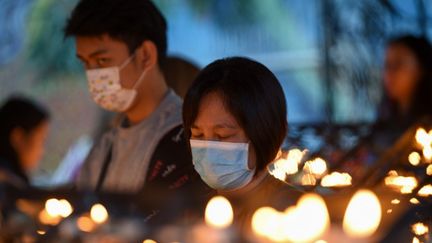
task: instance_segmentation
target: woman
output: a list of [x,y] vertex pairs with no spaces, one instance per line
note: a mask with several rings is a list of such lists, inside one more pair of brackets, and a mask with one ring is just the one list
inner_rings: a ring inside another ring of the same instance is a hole
[[282,89],[276,77],[264,65],[248,59],[239,57],[234,57],[215,61],[207,66],[197,77],[185,97],[183,108],[183,117],[186,134],[191,146],[194,166],[204,182],[234,203],[234,213],[240,221],[246,222],[257,208],[264,206],[272,206],[284,211],[288,201],[293,204],[295,198],[294,194],[287,194],[291,189],[284,184],[268,174],[267,166],[274,160],[285,137],[287,130],[287,113],[285,97]]
[[12,97],[6,101],[4,105],[0,108],[0,182],[7,183],[19,188],[26,188],[29,184],[29,179],[27,174],[36,167],[44,152],[44,144],[47,136],[49,124],[49,115],[46,110],[38,106],[28,99],[20,97]]
[[380,122],[389,123],[397,123],[405,127],[426,116],[432,116],[432,101],[431,97],[432,91],[432,46],[425,37],[417,37],[408,35],[392,39],[388,43],[385,59],[384,77],[384,96],[382,104],[379,111],[378,118]]
[[354,156],[347,158],[348,156],[343,157],[339,162],[344,162],[343,170],[350,172],[355,181],[363,181],[373,173],[383,171],[383,175],[388,168],[389,164],[376,164],[376,162],[381,155],[395,144],[408,128],[428,118],[431,123],[432,109],[432,47],[428,40],[423,37],[417,37],[409,35],[395,38],[388,41],[385,57],[385,61],[383,75],[383,98],[380,106],[378,110],[377,119],[369,135],[362,139],[362,141],[351,151],[347,155],[351,155],[355,151]]

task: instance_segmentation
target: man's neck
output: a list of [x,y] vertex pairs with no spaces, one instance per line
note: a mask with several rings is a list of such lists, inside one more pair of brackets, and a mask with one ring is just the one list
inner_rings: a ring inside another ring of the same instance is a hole
[[126,112],[126,116],[131,126],[140,122],[150,116],[157,108],[162,101],[168,91],[168,88],[164,79],[163,75],[159,73],[155,73],[149,77],[149,81],[145,82],[146,87],[140,91],[137,98],[137,102],[130,110]]

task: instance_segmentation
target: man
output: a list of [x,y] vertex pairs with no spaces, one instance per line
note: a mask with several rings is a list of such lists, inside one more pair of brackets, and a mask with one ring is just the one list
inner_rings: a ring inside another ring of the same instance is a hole
[[85,67],[91,95],[95,102],[105,109],[119,113],[124,116],[121,123],[104,134],[101,139],[92,150],[78,176],[77,185],[82,189],[119,193],[137,193],[142,191],[144,187],[153,185],[168,190],[179,188],[194,181],[199,181],[199,177],[193,169],[189,148],[183,134],[181,114],[181,100],[166,84],[161,68],[166,55],[167,43],[165,19],[150,0],[81,0],[73,11],[65,29],[65,37],[75,37],[77,57],[81,60]]

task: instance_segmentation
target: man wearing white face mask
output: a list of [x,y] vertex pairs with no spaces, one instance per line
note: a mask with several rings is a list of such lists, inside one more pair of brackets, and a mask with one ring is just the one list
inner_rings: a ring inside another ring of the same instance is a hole
[[200,181],[191,164],[191,156],[184,137],[181,122],[181,100],[166,84],[160,68],[166,55],[166,23],[164,18],[150,0],[81,0],[73,11],[65,29],[65,35],[75,37],[77,56],[85,66],[90,93],[94,101],[104,109],[121,113],[124,117],[119,125],[106,132],[101,139],[92,150],[78,176],[77,184],[80,189],[126,193],[137,193],[147,186],[156,186],[167,191]]

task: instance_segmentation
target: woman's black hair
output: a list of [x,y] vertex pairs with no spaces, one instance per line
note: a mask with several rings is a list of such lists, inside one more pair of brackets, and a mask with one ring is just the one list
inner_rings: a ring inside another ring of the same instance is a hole
[[286,135],[287,129],[287,112],[285,96],[281,86],[278,80],[270,70],[263,65],[255,61],[241,57],[233,57],[218,60],[210,64],[201,71],[190,88],[184,100],[183,111],[183,119],[186,135],[189,140],[191,136],[191,128],[197,116],[202,99],[207,95],[213,92],[217,92],[222,98],[227,109],[235,118],[244,131],[254,148],[256,153],[257,163],[257,171],[263,170],[275,157]]
[[20,96],[12,96],[6,101],[0,109],[0,156],[2,165],[1,166],[9,170],[13,173],[18,176],[26,182],[28,182],[28,178],[19,159],[18,155],[12,145],[10,140],[12,131],[16,128],[21,128],[25,133],[30,133],[43,122],[49,120],[49,114],[46,110],[27,98]]
[[[409,35],[406,35],[395,38],[389,40],[387,46],[401,45],[409,49],[414,55],[418,63],[419,63],[422,75],[413,94],[413,101],[407,114],[410,116],[409,120],[414,121],[425,116],[432,116],[432,101],[431,97],[432,91],[432,47],[430,43],[426,38]],[[384,122],[393,120],[396,121],[401,118],[401,113],[395,101],[390,99],[387,94],[384,94],[379,113],[379,121]]]

